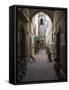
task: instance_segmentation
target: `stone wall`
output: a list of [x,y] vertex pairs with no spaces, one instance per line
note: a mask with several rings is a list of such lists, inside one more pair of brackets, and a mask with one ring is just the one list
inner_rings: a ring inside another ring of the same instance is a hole
[[60,59],[61,67],[64,73],[65,71],[65,12],[60,10],[61,11],[55,11],[54,14],[54,31],[55,35],[54,33],[55,43],[56,41],[56,36],[57,32],[60,32],[60,52],[59,50],[60,55]]
[[[23,8],[25,9],[19,9],[18,13],[19,11],[18,20],[18,27],[19,25],[18,30],[18,34],[20,32],[20,28],[23,32],[24,33],[25,33],[25,41],[24,39],[25,47],[25,54],[27,57],[28,59],[30,55],[30,41],[29,43],[30,39],[30,32],[29,34],[30,30],[30,24],[29,13],[29,9]],[[18,46],[20,46],[20,42],[19,41]],[[23,31],[23,30],[24,30],[25,31]],[[19,36],[20,38],[20,35]],[[23,35],[23,37],[24,37],[24,36]],[[18,51],[19,53],[19,50]]]

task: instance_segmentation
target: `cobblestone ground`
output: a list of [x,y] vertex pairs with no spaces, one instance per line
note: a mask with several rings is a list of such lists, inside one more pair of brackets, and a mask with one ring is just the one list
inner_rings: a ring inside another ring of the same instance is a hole
[[55,61],[49,62],[48,57],[45,50],[43,49],[39,50],[39,53],[38,54],[34,56],[36,61],[32,60],[34,61],[30,60],[30,61],[27,65],[27,71],[26,76],[25,76],[23,81],[35,81],[48,80],[58,80],[58,78],[53,67],[54,63],[54,62]]

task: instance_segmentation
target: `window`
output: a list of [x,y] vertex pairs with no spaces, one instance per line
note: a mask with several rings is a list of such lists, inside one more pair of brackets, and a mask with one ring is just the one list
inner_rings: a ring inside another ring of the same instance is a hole
[[41,17],[40,21],[40,25],[43,25],[43,19]]

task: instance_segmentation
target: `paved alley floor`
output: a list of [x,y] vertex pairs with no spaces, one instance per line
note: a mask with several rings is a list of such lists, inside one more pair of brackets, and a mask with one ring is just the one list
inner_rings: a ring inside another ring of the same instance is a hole
[[23,81],[36,81],[49,80],[58,80],[58,78],[53,67],[54,63],[54,61],[50,62],[49,63],[48,57],[45,50],[43,49],[39,50],[39,53],[38,54],[34,56],[36,61],[30,61],[27,65],[27,69],[26,76],[25,76]]

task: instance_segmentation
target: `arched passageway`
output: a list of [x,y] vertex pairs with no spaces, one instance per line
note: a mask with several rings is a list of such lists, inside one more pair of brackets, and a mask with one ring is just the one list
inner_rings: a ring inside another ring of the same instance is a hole
[[[18,82],[29,81],[34,81],[51,80],[64,80],[65,78],[66,73],[65,64],[66,60],[65,59],[65,49],[66,45],[65,38],[65,29],[66,25],[65,24],[65,20],[66,16],[64,11],[56,10],[39,9],[32,9],[24,8],[22,9],[18,9],[18,21],[17,44],[18,44],[17,47],[18,48],[17,53],[17,80]],[[55,73],[56,70],[57,73]],[[55,60],[55,64],[54,62]],[[55,68],[55,71],[54,70]]]
[[49,80],[58,80],[58,78],[53,67],[54,63],[54,62],[51,57],[52,56],[51,53],[50,47],[53,42],[52,41],[52,22],[51,18],[45,13],[43,12],[39,12],[33,16],[31,20],[31,24],[30,39],[30,45],[31,55],[29,63],[27,65],[27,73],[25,77],[24,76],[24,81],[34,81]]
[[30,44],[31,46],[31,52],[32,56],[33,56],[38,53],[40,49],[45,49],[49,47],[52,43],[52,21],[50,17],[46,14],[44,12],[40,12],[35,15],[33,17],[31,21],[31,32],[30,36],[31,40],[30,38],[31,42]]

